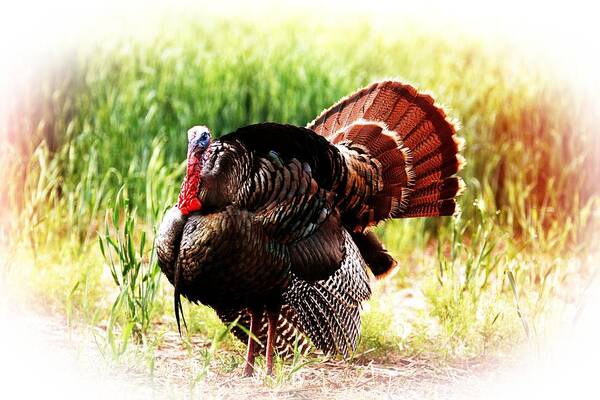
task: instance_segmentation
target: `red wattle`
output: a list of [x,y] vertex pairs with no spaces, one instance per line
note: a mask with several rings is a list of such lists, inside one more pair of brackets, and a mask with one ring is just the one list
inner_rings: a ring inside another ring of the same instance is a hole
[[188,162],[186,175],[179,194],[177,207],[178,207],[183,215],[186,215],[194,211],[198,211],[202,208],[202,204],[198,197],[199,187],[201,180],[200,176],[202,167],[200,160],[196,157],[192,155],[188,155]]
[[195,198],[194,198],[189,201],[185,201],[181,202],[178,203],[178,207],[183,215],[187,215],[192,212],[196,211],[201,210],[201,205],[202,205],[199,199]]

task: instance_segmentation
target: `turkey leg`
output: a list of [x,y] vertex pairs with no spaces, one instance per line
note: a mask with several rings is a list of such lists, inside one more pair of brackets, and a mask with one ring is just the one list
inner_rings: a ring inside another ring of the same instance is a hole
[[246,363],[244,371],[244,377],[250,377],[254,374],[255,347],[256,343],[255,341],[258,336],[259,325],[261,317],[261,315],[255,311],[249,309],[248,312],[250,316],[250,325],[249,327],[250,333],[248,336],[247,350]]
[[273,362],[275,342],[276,337],[277,333],[277,325],[279,313],[277,312],[272,312],[268,311],[267,314],[268,321],[267,344],[266,351],[267,375],[272,376],[273,374]]

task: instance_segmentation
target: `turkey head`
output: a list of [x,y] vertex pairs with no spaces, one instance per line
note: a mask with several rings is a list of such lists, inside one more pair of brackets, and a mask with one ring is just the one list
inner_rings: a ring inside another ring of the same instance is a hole
[[199,197],[200,188],[203,163],[211,140],[210,130],[204,126],[195,126],[188,130],[188,142],[187,165],[186,175],[179,195],[177,206],[184,216],[192,212],[202,210],[202,202]]

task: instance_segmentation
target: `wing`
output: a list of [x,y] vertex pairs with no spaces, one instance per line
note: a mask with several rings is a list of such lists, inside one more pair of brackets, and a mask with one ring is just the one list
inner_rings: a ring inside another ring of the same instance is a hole
[[167,211],[163,217],[155,240],[156,252],[159,266],[170,282],[174,283],[174,274],[176,261],[183,232],[187,219],[183,216],[178,208],[174,206]]
[[214,146],[220,151],[214,152],[207,164],[212,175],[219,178],[214,181],[229,182],[222,190],[231,190],[218,198],[228,197],[230,203],[253,214],[271,240],[284,244],[288,250],[293,272],[307,280],[322,279],[330,275],[339,267],[344,256],[344,241],[340,219],[335,207],[335,190],[339,185],[344,170],[343,159],[338,150],[324,139],[308,129],[287,125],[267,123],[245,127],[221,138]]
[[[277,322],[279,334],[275,344],[280,356],[285,357],[291,356],[297,351],[305,355],[310,349],[310,342],[327,354],[340,354],[347,356],[356,349],[361,327],[360,313],[361,303],[369,298],[371,294],[366,266],[348,233],[344,233],[346,252],[339,269],[325,279],[309,282],[293,274],[289,285],[283,295],[285,303],[280,311]],[[249,323],[249,318],[245,309],[235,309],[231,310],[216,310],[223,323],[230,323],[235,321],[245,329],[234,327],[232,331],[241,342],[246,342]],[[266,342],[267,336],[266,313],[262,312],[258,322],[259,328],[257,337],[260,343],[256,351],[260,351]]]

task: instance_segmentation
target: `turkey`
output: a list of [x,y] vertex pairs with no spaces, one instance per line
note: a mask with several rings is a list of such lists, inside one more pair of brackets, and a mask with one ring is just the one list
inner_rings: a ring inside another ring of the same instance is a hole
[[392,271],[397,264],[370,228],[381,221],[392,218],[448,216],[457,212],[456,197],[463,188],[462,180],[455,175],[464,163],[459,153],[461,143],[443,110],[435,106],[431,96],[418,93],[412,86],[394,80],[374,83],[341,100],[304,127],[272,123],[263,123],[247,126],[214,140],[206,126],[196,126],[188,131],[187,169],[176,206],[166,212],[156,238],[157,257],[162,271],[174,287],[174,305],[177,324],[180,331],[181,295],[193,302],[211,306],[224,323],[237,322],[232,332],[248,345],[244,375],[253,375],[255,355],[265,351],[267,373],[272,374],[274,352],[283,357],[297,351],[305,353],[313,346],[327,354],[340,354],[347,357],[356,347],[361,325],[360,305],[370,297],[370,273],[379,279]]

